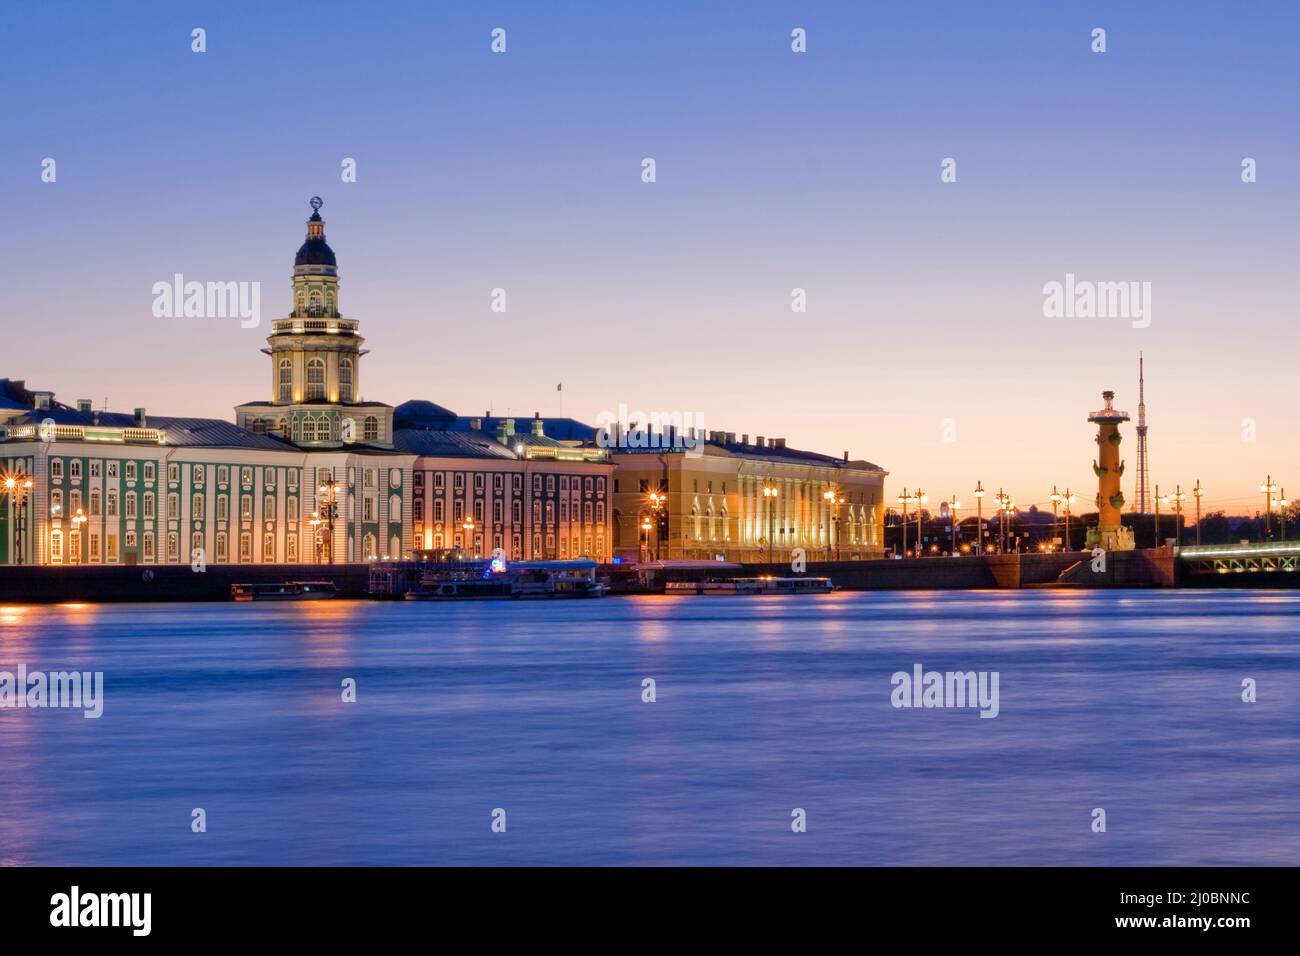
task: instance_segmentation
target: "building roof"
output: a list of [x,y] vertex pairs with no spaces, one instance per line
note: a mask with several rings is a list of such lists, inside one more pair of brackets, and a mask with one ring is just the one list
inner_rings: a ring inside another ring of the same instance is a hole
[[402,428],[467,432],[475,431],[475,422],[482,432],[493,435],[500,424],[513,420],[516,434],[530,434],[533,421],[540,420],[546,437],[561,442],[573,442],[594,443],[596,430],[591,426],[571,418],[532,418],[520,416],[502,416],[485,413],[480,416],[459,415],[448,408],[426,400],[409,400],[397,406],[394,412],[394,428]]
[[394,446],[396,450],[431,457],[466,457],[516,459],[515,445],[530,447],[568,447],[561,442],[544,436],[539,437],[528,433],[517,433],[508,437],[508,445],[496,440],[494,432],[427,429],[408,429],[394,430]]
[[[218,419],[154,416],[147,416],[145,427],[165,430],[167,446],[223,447],[289,451],[299,450],[293,445],[269,435],[256,434],[227,421]],[[111,428],[127,428],[138,427],[134,414],[109,412],[83,412],[73,408],[57,406],[47,409],[33,410],[13,420],[12,425],[39,425],[48,418],[58,425],[97,426]]]

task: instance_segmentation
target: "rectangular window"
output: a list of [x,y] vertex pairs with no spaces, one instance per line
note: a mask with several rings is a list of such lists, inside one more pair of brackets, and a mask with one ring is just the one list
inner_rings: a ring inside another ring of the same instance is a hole
[[89,463],[89,474],[91,478],[98,478],[102,477],[102,462],[97,460]]
[[264,535],[263,546],[263,562],[274,562],[275,558],[275,545],[274,536],[271,532]]
[[50,469],[50,478],[57,480],[62,480],[64,472],[63,460],[58,458],[52,458],[49,463]]
[[241,519],[246,520],[251,520],[252,516],[252,501],[251,496],[244,495],[240,497]]
[[197,493],[192,496],[192,503],[191,520],[201,520],[203,516],[204,504],[203,495]]
[[133,461],[128,461],[125,466],[125,480],[129,482],[135,482],[137,479],[137,463]]
[[76,481],[82,479],[82,464],[80,459],[72,459],[69,464],[69,469],[70,479]]
[[434,501],[433,520],[436,522],[442,522],[444,519],[444,503],[442,499],[438,499]]
[[367,497],[363,499],[364,503],[363,512],[364,515],[363,520],[367,522],[373,522],[375,519],[375,498]]
[[137,517],[137,497],[135,492],[128,492],[126,499],[125,517],[129,518],[133,518]]
[[463,491],[465,482],[464,481],[465,477],[463,473],[457,473],[454,475],[453,486],[456,491]]
[[151,481],[155,480],[156,474],[156,465],[152,462],[146,462],[144,466],[144,479],[147,481]]
[[89,537],[90,557],[92,561],[99,561],[101,557],[100,548],[100,535],[92,532]]
[[241,476],[241,483],[246,486],[251,486],[253,482],[253,468],[249,466],[242,467]]
[[119,466],[117,461],[111,461],[106,464],[107,472],[107,477],[111,479],[117,479],[119,475]]
[[170,463],[168,466],[168,479],[169,483],[178,483],[180,480],[180,465],[176,463]]
[[168,532],[167,537],[167,561],[176,563],[179,559],[179,536],[177,532]]
[[219,466],[217,470],[217,480],[219,484],[229,484],[229,466]]
[[118,559],[118,539],[116,534],[110,533],[106,536],[107,558],[109,561],[114,562]]
[[152,532],[145,532],[143,536],[143,556],[145,561],[152,561],[154,558],[154,536]]
[[222,521],[227,520],[229,516],[228,499],[227,495],[219,495],[217,499],[217,508],[216,512],[217,520]]
[[277,469],[272,467],[264,468],[264,478],[266,486],[273,487],[277,484]]
[[102,501],[101,492],[97,489],[93,489],[90,493],[90,514],[93,516],[99,516],[101,513],[101,507]]
[[116,490],[110,489],[107,494],[106,503],[106,517],[118,517],[118,494]]

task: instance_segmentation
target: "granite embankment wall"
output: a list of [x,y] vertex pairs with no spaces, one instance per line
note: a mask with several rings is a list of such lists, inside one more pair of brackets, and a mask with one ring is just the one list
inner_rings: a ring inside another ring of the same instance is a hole
[[[1105,571],[1092,572],[1089,554],[1019,554],[808,563],[805,575],[829,577],[838,587],[850,590],[918,590],[999,589],[1029,587],[1168,587],[1176,585],[1173,553],[1167,549],[1107,553]],[[282,564],[278,565],[210,565],[204,572],[194,573],[188,565],[130,566],[0,567],[0,602],[19,603],[228,600],[233,583],[278,583],[294,580],[333,581],[341,597],[367,596],[369,565]],[[761,564],[722,574],[791,576],[788,564]],[[712,575],[708,570],[668,571],[666,580],[693,580]],[[617,569],[614,577],[635,576],[627,569]]]
[[295,564],[261,565],[209,565],[205,571],[196,573],[187,565],[128,566],[0,567],[0,602],[15,603],[180,601],[228,600],[233,583],[280,583],[292,580],[331,581],[343,597],[365,597],[367,592],[369,567],[363,564],[341,565]]

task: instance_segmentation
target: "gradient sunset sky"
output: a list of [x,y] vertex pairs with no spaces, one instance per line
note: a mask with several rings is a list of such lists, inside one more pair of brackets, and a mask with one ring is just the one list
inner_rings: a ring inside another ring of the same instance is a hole
[[[1207,506],[1253,512],[1266,473],[1300,498],[1300,448],[1295,423],[1300,232],[1300,5],[1293,3],[366,3],[8,4],[0,15],[0,75],[6,105],[0,137],[0,260],[5,281],[0,375],[118,409],[230,418],[237,402],[269,398],[268,322],[288,312],[292,262],[314,194],[323,197],[327,236],[339,259],[342,314],[360,320],[371,352],[361,367],[364,397],[393,404],[424,397],[465,413],[560,414],[587,419],[618,408],[694,412],[712,429],[785,437],[791,446],[870,459],[889,470],[888,500],[906,485],[969,502],[976,481],[1043,508],[1053,484],[1080,492],[1079,511],[1091,510],[1093,429],[1085,419],[1106,387],[1136,416],[1138,351],[1145,353],[1153,483],[1207,486]],[[151,287],[178,272],[193,280],[261,282],[262,327],[244,330],[236,319],[155,319]],[[1152,283],[1152,321],[1044,318],[1042,287],[1067,276]],[[1137,447],[1130,424],[1124,448],[1132,503]],[[492,28],[507,30],[508,53],[489,52]],[[790,52],[792,28],[807,29],[808,53]],[[943,158],[957,159],[958,182],[940,183]],[[1107,53],[1090,52],[1092,28],[1106,28]],[[791,313],[794,287],[807,289],[808,313]],[[191,53],[192,28],[207,30],[207,53]],[[1258,182],[1241,182],[1242,158],[1257,160]],[[495,287],[508,291],[506,314],[489,311]],[[641,182],[642,158],[657,160],[657,183]],[[340,181],[344,157],[357,160],[357,183]],[[43,158],[57,160],[57,183],[41,182]]]

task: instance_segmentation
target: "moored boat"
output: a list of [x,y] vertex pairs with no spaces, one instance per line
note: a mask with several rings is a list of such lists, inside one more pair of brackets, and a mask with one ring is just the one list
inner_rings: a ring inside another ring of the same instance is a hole
[[826,593],[835,589],[829,577],[783,577],[763,576],[750,578],[713,578],[696,581],[685,581],[667,582],[664,593],[672,595],[699,595],[710,596],[733,595]]
[[231,585],[231,598],[236,601],[265,601],[316,600],[331,599],[337,597],[337,589],[334,583],[329,581],[291,581],[278,583],[239,583]]

